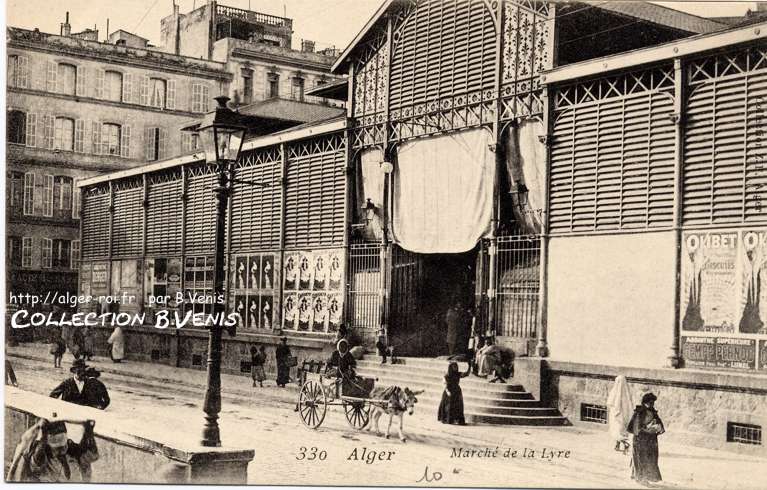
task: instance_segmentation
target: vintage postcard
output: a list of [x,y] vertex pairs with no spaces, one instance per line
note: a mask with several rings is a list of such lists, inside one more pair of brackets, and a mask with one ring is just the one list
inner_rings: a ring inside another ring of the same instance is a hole
[[574,0],[59,0],[6,0],[6,39],[4,464],[5,482],[132,484],[400,487],[767,489],[767,202],[767,2]]

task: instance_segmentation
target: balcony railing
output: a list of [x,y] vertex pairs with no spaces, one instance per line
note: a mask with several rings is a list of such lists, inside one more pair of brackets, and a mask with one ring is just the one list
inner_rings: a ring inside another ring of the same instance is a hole
[[275,16],[247,10],[221,5],[217,5],[216,12],[216,16],[224,16],[234,18],[238,18],[250,22],[259,23],[281,27],[292,28],[292,19]]

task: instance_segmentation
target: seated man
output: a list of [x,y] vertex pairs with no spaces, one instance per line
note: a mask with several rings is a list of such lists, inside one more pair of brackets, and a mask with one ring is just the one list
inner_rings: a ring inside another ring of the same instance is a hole
[[362,378],[356,375],[356,360],[350,351],[348,342],[344,339],[338,342],[336,351],[334,351],[328,363],[328,369],[327,373],[336,377],[335,385],[336,389],[335,396],[345,395],[360,398],[369,396],[370,391],[373,386],[373,380]]
[[493,339],[488,337],[485,341],[485,345],[477,351],[476,358],[477,371],[479,376],[487,376],[491,374],[496,370],[496,366],[501,363],[501,347],[494,344]]

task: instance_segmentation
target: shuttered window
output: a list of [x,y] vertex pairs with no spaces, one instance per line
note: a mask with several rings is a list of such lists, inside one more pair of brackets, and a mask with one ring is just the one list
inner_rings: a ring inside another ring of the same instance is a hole
[[119,181],[115,184],[114,199],[114,215],[112,244],[113,248],[113,256],[118,257],[138,256],[142,254],[143,222],[143,208],[142,204],[143,194],[142,181],[138,179]]
[[312,247],[343,244],[344,231],[344,194],[345,190],[344,173],[345,158],[341,139],[335,135],[288,146],[289,156],[287,175],[285,236],[285,243],[287,248]]
[[695,61],[689,64],[690,90],[685,129],[684,152],[684,178],[683,225],[763,222],[767,221],[767,103],[767,58],[764,51],[756,48]]
[[488,7],[484,1],[446,0],[426,0],[419,3],[415,10],[395,33],[392,53],[390,103],[392,109],[439,100],[494,87],[496,51],[494,22]]
[[674,170],[674,135],[672,86],[673,79],[659,79],[664,75],[660,72],[608,80],[604,83],[593,82],[570,88],[568,100],[558,93],[558,108],[555,113],[551,154],[550,228],[552,233],[605,230],[644,229],[671,226],[673,218]]
[[180,169],[167,173],[149,175],[147,219],[147,253],[162,255],[181,255],[182,226],[182,203],[181,199],[182,185]]
[[86,189],[82,195],[82,219],[81,224],[82,234],[81,253],[83,259],[103,258],[109,256],[109,192],[107,186]]
[[217,176],[212,168],[203,165],[188,169],[186,221],[185,227],[185,253],[189,254],[198,253],[213,253],[215,248],[215,229],[216,201],[213,190],[217,185]]
[[244,155],[237,169],[236,178],[239,180],[267,184],[268,188],[243,184],[235,184],[232,199],[232,225],[231,248],[233,253],[252,251],[279,247],[280,233],[280,212],[281,190],[280,186],[281,156],[278,147],[264,148]]

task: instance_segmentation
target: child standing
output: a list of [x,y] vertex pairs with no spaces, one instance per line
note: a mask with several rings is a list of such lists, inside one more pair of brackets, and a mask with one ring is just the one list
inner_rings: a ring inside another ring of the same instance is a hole
[[264,368],[266,357],[265,347],[262,345],[260,349],[253,345],[250,350],[251,354],[251,372],[253,380],[253,387],[255,387],[257,381],[260,387],[263,387],[263,382],[266,378]]

